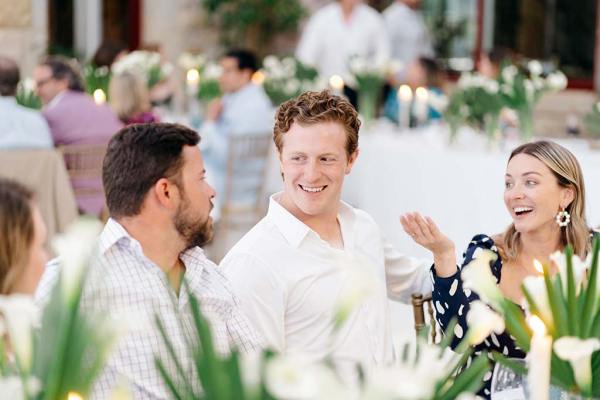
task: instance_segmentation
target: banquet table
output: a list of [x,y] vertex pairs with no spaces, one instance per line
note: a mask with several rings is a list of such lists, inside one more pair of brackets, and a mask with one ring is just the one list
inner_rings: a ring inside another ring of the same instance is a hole
[[[454,141],[450,143],[447,129],[442,126],[433,126],[425,129],[400,132],[390,124],[376,124],[361,130],[359,142],[359,156],[351,172],[346,178],[342,197],[344,201],[369,213],[379,225],[385,237],[399,250],[412,256],[432,258],[428,251],[415,244],[409,236],[404,233],[399,222],[399,215],[412,211],[418,211],[433,218],[441,230],[456,243],[458,262],[463,251],[474,234],[481,233],[493,234],[502,232],[511,221],[503,201],[505,167],[510,151],[519,143],[510,141],[491,144],[483,137],[468,130],[461,131]],[[588,222],[591,226],[600,226],[600,152],[590,150],[584,140],[564,139],[557,141],[572,151],[579,160],[583,170],[586,187],[586,207]],[[394,334],[403,336],[412,335],[412,311],[408,306],[392,307]],[[275,155],[274,154],[267,186],[271,193],[281,189],[281,180]]]

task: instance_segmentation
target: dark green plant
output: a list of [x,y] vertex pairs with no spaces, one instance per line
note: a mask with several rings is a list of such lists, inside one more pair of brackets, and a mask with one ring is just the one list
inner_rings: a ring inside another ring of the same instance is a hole
[[254,50],[260,55],[264,55],[269,51],[269,46],[278,34],[295,33],[302,18],[307,15],[307,11],[299,0],[199,0],[208,16],[210,23],[219,28],[221,43],[226,47],[244,47]]
[[33,109],[41,109],[42,105],[41,99],[34,92],[32,87],[23,81],[20,81],[17,87],[16,99],[17,103],[25,107]]
[[436,56],[443,59],[451,57],[451,47],[454,40],[459,37],[465,35],[467,24],[467,18],[462,18],[457,21],[450,21],[448,17],[447,8],[447,0],[425,0],[423,3],[424,18],[433,40],[433,45]]

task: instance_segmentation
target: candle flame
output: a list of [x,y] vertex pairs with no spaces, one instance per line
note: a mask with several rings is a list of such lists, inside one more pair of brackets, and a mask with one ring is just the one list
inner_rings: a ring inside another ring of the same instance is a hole
[[101,105],[99,104],[104,104],[106,101],[106,95],[102,89],[95,89],[93,93],[93,97],[96,104]]
[[532,315],[528,317],[527,322],[533,331],[535,335],[545,335],[547,330],[545,325],[541,319],[535,315]]
[[422,101],[426,101],[428,98],[428,92],[426,88],[422,87],[418,87],[415,91],[416,98]]
[[67,400],[83,400],[83,397],[79,394],[75,392],[69,392],[67,396]]
[[191,69],[187,71],[186,77],[188,84],[197,84],[200,78],[199,71],[196,69]]
[[542,264],[539,260],[535,259],[533,261],[534,268],[535,266],[536,271],[543,275],[544,271],[543,265]]
[[329,80],[329,83],[332,88],[336,90],[341,90],[344,86],[344,81],[342,77],[338,75],[332,75]]
[[251,78],[252,82],[257,85],[261,85],[263,84],[265,80],[265,76],[263,72],[259,70],[254,73]]
[[410,101],[412,98],[412,91],[409,85],[404,84],[402,85],[401,85],[398,91],[398,97],[403,101]]

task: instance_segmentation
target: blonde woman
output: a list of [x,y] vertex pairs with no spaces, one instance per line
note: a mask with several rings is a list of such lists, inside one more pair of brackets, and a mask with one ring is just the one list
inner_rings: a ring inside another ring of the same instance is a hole
[[[577,160],[569,151],[554,142],[539,141],[521,145],[510,154],[506,171],[504,201],[513,222],[504,233],[491,236],[480,234],[473,237],[464,254],[463,266],[469,264],[483,249],[492,250],[498,257],[489,264],[499,287],[505,296],[520,305],[524,295],[520,288],[525,277],[537,274],[532,262],[535,258],[556,268],[549,257],[554,251],[563,250],[568,243],[572,246],[575,254],[584,257],[590,249],[590,233],[585,216],[585,188],[581,169]],[[437,311],[436,318],[444,330],[453,317],[458,318],[458,324],[454,332],[456,336],[454,346],[467,332],[466,317],[472,302],[479,299],[476,293],[463,289],[460,273],[462,266],[457,268],[454,243],[441,233],[433,221],[416,213],[401,216],[402,227],[417,243],[431,251],[434,257],[432,272],[434,287],[432,295]],[[497,351],[510,357],[523,358],[526,354],[515,345],[508,332],[497,335],[493,333],[474,349],[476,354],[483,350]],[[481,395],[490,398],[491,374],[487,374]]]
[[0,294],[4,295],[19,293],[33,295],[44,270],[44,266],[48,259],[48,255],[45,248],[46,234],[46,229],[39,210],[33,201],[33,195],[31,191],[15,182],[0,177]]
[[109,85],[109,99],[111,107],[123,123],[127,125],[137,123],[143,123],[158,122],[158,118],[152,113],[150,99],[148,89],[142,79],[136,75],[130,72],[123,72],[112,76]]

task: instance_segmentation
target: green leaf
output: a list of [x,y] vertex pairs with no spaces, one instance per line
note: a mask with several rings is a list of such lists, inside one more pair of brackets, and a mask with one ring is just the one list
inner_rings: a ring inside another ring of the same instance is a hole
[[564,252],[565,253],[567,268],[567,299],[568,311],[567,315],[569,327],[569,333],[574,336],[579,336],[579,316],[577,312],[577,295],[575,281],[572,257],[573,259],[573,250],[571,246],[567,245]]
[[562,297],[562,291],[560,287],[556,291],[550,277],[548,269],[544,266],[544,277],[550,306],[554,319],[557,337],[564,336],[568,333],[568,320],[566,314],[566,305]]
[[593,319],[587,316],[593,316],[593,310],[599,311],[597,309],[598,286],[597,285],[599,264],[598,259],[600,251],[600,237],[596,236],[593,241],[592,248],[592,260],[591,267],[587,281],[587,285],[582,290],[582,295],[585,299],[583,307],[581,312],[582,318],[581,336],[584,338],[592,337]]
[[467,392],[473,393],[480,389],[483,385],[483,378],[490,368],[490,364],[487,358],[487,353],[483,353],[472,361],[470,365],[457,376],[453,383],[444,394],[440,396],[440,400],[449,400],[457,398],[460,393]]
[[179,393],[178,386],[169,375],[160,359],[156,359],[155,364],[162,378],[165,382],[167,386],[174,398],[178,400],[182,400],[186,398],[183,393]]

